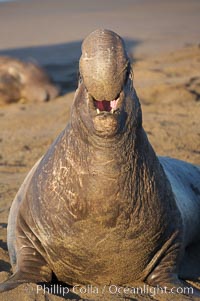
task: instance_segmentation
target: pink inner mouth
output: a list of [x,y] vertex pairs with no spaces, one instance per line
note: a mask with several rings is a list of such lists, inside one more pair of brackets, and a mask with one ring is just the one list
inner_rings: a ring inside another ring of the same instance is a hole
[[104,100],[100,101],[96,101],[96,99],[94,102],[97,109],[99,109],[99,111],[105,111],[109,112],[113,109],[114,110],[116,110],[117,105],[117,101],[119,100],[108,101]]

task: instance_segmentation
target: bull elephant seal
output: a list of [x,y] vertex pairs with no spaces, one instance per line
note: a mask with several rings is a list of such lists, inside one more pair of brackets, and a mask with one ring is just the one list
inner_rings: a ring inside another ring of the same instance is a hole
[[[133,86],[131,67],[121,38],[116,34],[108,30],[97,30],[89,35],[83,42],[80,63],[80,80],[72,108],[71,121],[55,141],[41,160],[37,162],[26,178],[11,207],[8,224],[8,246],[13,273],[9,279],[0,285],[0,291],[9,290],[24,282],[32,282],[51,281],[53,272],[59,280],[70,285],[81,284],[99,284],[131,285],[138,281],[143,281],[153,286],[182,287],[187,284],[181,279],[191,279],[193,275],[184,265],[184,260],[189,261],[189,254],[185,251],[194,241],[199,248],[200,210],[200,169],[188,163],[168,158],[158,158],[148,140],[142,125],[142,114],[140,104]],[[196,267],[195,262],[191,269]]]
[[24,62],[14,58],[8,57],[0,57],[0,105],[5,104],[16,102],[21,100],[29,102],[38,102],[47,101],[56,97],[59,93],[59,89],[55,86],[51,80],[47,75],[43,69],[34,63],[30,62]]

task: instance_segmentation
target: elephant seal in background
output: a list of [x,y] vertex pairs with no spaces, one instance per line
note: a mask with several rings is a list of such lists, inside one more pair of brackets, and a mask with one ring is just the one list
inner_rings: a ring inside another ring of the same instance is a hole
[[13,273],[9,279],[0,285],[0,291],[9,290],[24,282],[32,282],[51,281],[53,272],[59,280],[71,285],[80,284],[99,284],[131,285],[140,280],[150,285],[171,288],[183,287],[188,284],[181,279],[189,279],[193,278],[192,269],[197,267],[199,263],[194,263],[190,270],[184,266],[184,262],[190,262],[187,249],[195,243],[196,247],[200,247],[200,169],[194,165],[174,159],[157,157],[142,126],[142,113],[138,97],[133,86],[131,66],[122,39],[111,30],[96,30],[85,39],[82,46],[82,55],[80,59],[80,81],[75,96],[71,116],[71,121],[28,175],[18,193],[11,207],[8,224],[8,246]]
[[59,90],[53,83],[42,68],[35,64],[30,62],[24,62],[14,58],[8,57],[0,57],[0,105],[8,103],[17,102],[21,100],[28,102],[38,102],[47,101],[55,98],[59,94]]

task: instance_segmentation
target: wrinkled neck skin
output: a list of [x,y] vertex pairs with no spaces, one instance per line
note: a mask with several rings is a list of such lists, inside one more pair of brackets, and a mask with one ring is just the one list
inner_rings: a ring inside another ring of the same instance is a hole
[[[123,104],[122,111],[118,119],[118,128],[116,132],[109,136],[99,136],[97,132],[95,131],[92,119],[88,108],[89,96],[85,88],[83,83],[80,83],[75,95],[75,100],[72,109],[71,128],[77,138],[77,144],[80,144],[80,149],[85,151],[84,153],[92,169],[93,174],[97,174],[100,180],[101,176],[105,178],[122,176],[129,171],[135,176],[134,182],[138,182],[138,175],[149,172],[150,173],[154,173],[155,166],[160,169],[160,165],[156,156],[148,140],[145,132],[142,127],[142,116],[141,107],[135,91],[132,86],[132,82],[129,80],[124,88],[124,96],[125,100]],[[150,170],[152,164],[152,170]],[[142,177],[140,180],[143,181]]]
[[[85,219],[89,218],[100,225],[101,229],[112,229],[121,241],[125,241],[132,244],[133,252],[137,254],[135,276],[137,279],[137,271],[141,269],[144,278],[147,277],[146,270],[149,271],[153,267],[154,261],[163,255],[158,250],[163,250],[163,246],[166,242],[166,248],[170,249],[170,245],[174,246],[181,251],[180,247],[182,238],[181,218],[177,208],[170,184],[167,179],[164,172],[154,151],[149,142],[145,132],[142,127],[142,117],[140,105],[135,91],[129,82],[124,89],[125,96],[125,100],[121,115],[119,130],[111,137],[101,137],[96,134],[92,124],[92,119],[88,124],[88,113],[86,104],[88,100],[87,93],[83,84],[80,85],[75,98],[75,104],[72,110],[72,122],[71,126],[72,130],[75,135],[77,144],[76,149],[80,149],[84,159],[78,162],[83,166],[78,170],[82,170],[83,174],[78,175],[82,187],[80,191],[85,210]],[[145,249],[146,243],[147,239],[150,245]],[[94,232],[94,238],[99,232]],[[169,217],[173,223],[169,224]],[[152,262],[149,261],[155,256]],[[140,246],[144,246],[142,251]],[[142,258],[138,257],[140,253]]]
[[[118,205],[118,209],[125,207],[136,212],[140,215],[149,208],[149,213],[144,213],[145,219],[149,220],[145,225],[151,224],[151,217],[155,220],[156,215],[158,218],[157,224],[160,228],[165,227],[165,220],[168,221],[168,213],[173,214],[170,208],[174,207],[174,214],[176,211],[176,207],[170,184],[168,182],[156,155],[149,142],[145,132],[142,127],[142,114],[139,101],[135,91],[132,86],[132,81],[128,80],[123,90],[125,99],[119,119],[119,126],[117,132],[108,137],[104,136],[98,136],[94,129],[92,119],[88,117],[89,113],[87,104],[89,100],[88,95],[83,83],[80,84],[75,96],[75,102],[72,111],[72,121],[71,126],[77,140],[77,144],[80,144],[80,149],[84,151],[85,160],[89,169],[88,174],[93,176],[88,178],[86,183],[88,193],[86,197],[93,203],[97,202],[96,206],[97,208],[99,203],[104,201],[106,195],[106,202],[111,204],[111,208]],[[118,197],[114,200],[113,195]]]

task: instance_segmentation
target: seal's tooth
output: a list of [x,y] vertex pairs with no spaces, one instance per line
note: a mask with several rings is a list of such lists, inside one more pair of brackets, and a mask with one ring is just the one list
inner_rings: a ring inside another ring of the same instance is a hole
[[111,111],[112,115],[114,113],[114,109],[112,107]]
[[96,112],[97,110],[97,114],[100,114],[100,111],[97,107]]

